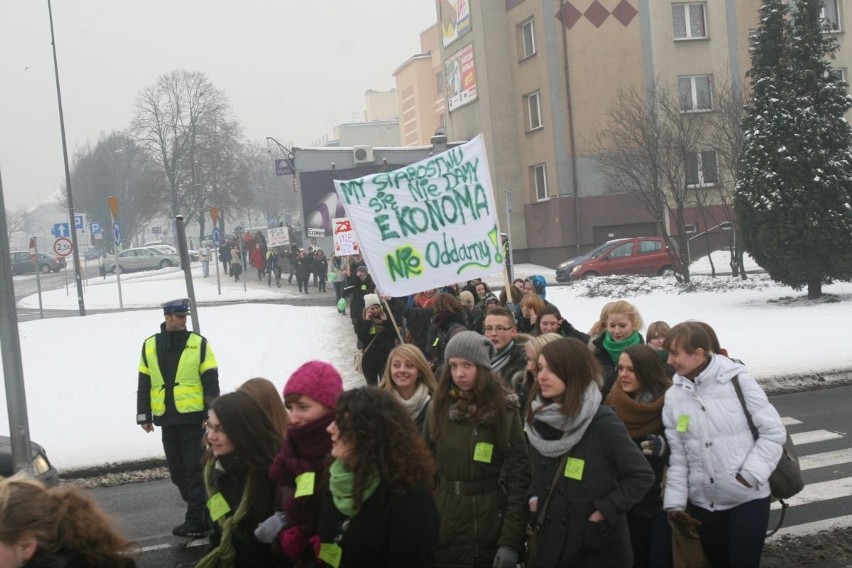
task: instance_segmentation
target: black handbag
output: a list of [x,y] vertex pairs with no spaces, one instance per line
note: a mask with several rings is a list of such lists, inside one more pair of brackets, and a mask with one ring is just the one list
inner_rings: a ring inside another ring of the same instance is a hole
[[[777,526],[769,535],[774,534],[782,524],[786,510],[790,506],[783,500],[798,494],[804,487],[798,456],[789,433],[787,433],[786,441],[783,445],[781,458],[769,478],[770,491],[772,496],[778,500],[782,507],[781,517]],[[755,441],[759,438],[759,434],[747,407],[738,376],[731,379],[746,417],[750,430]]]
[[568,454],[566,453],[561,459],[559,464],[556,469],[548,494],[540,510],[538,510],[535,522],[529,521],[526,527],[526,549],[524,566],[527,568],[534,568],[537,554],[537,534],[545,519],[545,515],[552,495],[564,469],[567,461]]

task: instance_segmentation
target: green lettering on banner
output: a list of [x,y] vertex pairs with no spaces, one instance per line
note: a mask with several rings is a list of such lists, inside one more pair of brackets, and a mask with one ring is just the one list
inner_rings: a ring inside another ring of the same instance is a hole
[[488,233],[489,239],[490,239],[495,250],[494,257],[495,263],[499,264],[503,262],[503,256],[501,248],[498,242],[498,237],[499,239],[496,223],[493,228]]
[[447,234],[443,233],[442,244],[432,240],[426,247],[426,262],[435,269],[442,265],[449,265],[462,263],[456,271],[459,275],[465,270],[476,267],[489,268],[492,264],[491,250],[486,239],[467,244],[457,244],[455,238],[451,237],[448,244],[447,239]]
[[400,236],[398,232],[390,230],[390,227],[388,222],[389,216],[387,215],[378,215],[374,220],[380,231],[381,235],[383,241],[394,238],[399,238]]
[[366,194],[363,185],[364,185],[363,180],[355,180],[344,182],[340,182],[340,186],[342,195],[347,204],[352,204],[352,199],[355,199],[356,203],[360,205],[362,198],[366,198]]
[[397,248],[395,256],[391,255],[386,255],[386,263],[388,268],[388,272],[394,282],[399,278],[408,278],[411,276],[419,276],[423,271],[423,263],[421,254],[409,245]]

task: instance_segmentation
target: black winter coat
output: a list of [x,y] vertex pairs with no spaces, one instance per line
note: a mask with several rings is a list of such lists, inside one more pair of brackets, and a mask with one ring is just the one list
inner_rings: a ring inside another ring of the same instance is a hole
[[[434,564],[439,532],[439,516],[431,490],[424,485],[419,485],[398,496],[385,483],[381,483],[374,493],[364,503],[356,515],[349,519],[335,507],[330,491],[325,496],[320,517],[319,534],[323,543],[333,543],[338,536],[342,552],[341,566],[345,568],[431,568]],[[348,519],[348,524],[343,531],[341,526]]]
[[[535,568],[554,568],[564,566],[598,568],[623,568],[632,566],[633,560],[626,514],[643,496],[653,482],[654,475],[646,459],[629,435],[625,426],[610,407],[601,406],[579,443],[572,448],[568,457],[584,461],[580,480],[569,478],[561,473],[545,513],[545,519],[538,534],[538,555]],[[538,508],[542,509],[561,457],[546,458],[530,444],[533,479],[529,494],[538,497]],[[606,518],[598,524],[587,520],[596,509]],[[535,421],[531,427],[541,428],[541,423]]]
[[391,350],[396,346],[396,341],[398,337],[390,317],[380,323],[382,328],[379,332],[372,320],[366,320],[360,317],[355,321],[354,330],[361,344],[366,351],[363,352],[363,362],[364,366],[372,366],[374,365],[384,367]]

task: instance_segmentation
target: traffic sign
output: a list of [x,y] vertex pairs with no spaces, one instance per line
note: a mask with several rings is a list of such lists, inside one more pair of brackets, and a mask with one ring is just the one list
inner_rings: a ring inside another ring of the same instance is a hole
[[85,218],[83,214],[75,214],[74,219],[75,230],[79,232],[85,232]]
[[70,235],[69,223],[55,223],[50,231],[52,235],[57,238],[62,237],[66,237]]
[[56,239],[53,245],[53,249],[55,253],[61,256],[67,256],[71,253],[73,248],[71,240],[65,237],[61,237]]
[[218,227],[214,227],[212,231],[212,240],[213,244],[215,247],[219,247],[221,243],[221,235],[219,230]]
[[102,228],[100,224],[96,222],[92,222],[90,225],[90,229],[92,234],[98,234],[102,232]]
[[120,244],[121,240],[121,234],[119,225],[118,221],[114,221],[113,224],[113,230],[114,242],[117,247]]

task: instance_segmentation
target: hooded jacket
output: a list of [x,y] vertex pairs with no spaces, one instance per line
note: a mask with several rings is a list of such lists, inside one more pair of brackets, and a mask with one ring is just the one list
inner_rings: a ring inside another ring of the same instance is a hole
[[[782,454],[782,445],[786,439],[786,431],[777,411],[769,402],[763,390],[742,364],[736,363],[721,355],[713,355],[709,364],[693,381],[676,374],[671,388],[667,391],[663,411],[663,421],[671,450],[663,506],[667,510],[685,510],[687,502],[711,511],[730,509],[744,503],[769,496],[770,492],[768,481]],[[732,381],[738,375],[745,400],[759,434],[758,440],[754,441]],[[753,487],[748,488],[736,479],[738,473]]]

